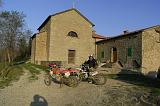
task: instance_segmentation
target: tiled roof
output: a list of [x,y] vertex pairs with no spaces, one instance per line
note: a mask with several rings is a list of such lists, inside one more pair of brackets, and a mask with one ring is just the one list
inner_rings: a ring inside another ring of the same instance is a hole
[[103,39],[107,39],[107,37],[97,34],[93,34],[92,37],[94,38]]
[[160,25],[156,25],[154,26],[142,29],[137,30],[130,32],[125,33],[123,34],[119,34],[121,35],[111,37],[107,39],[96,42],[98,43],[106,41],[115,39],[123,37],[132,35],[133,34],[141,32],[147,29],[153,28],[156,27],[160,27]]

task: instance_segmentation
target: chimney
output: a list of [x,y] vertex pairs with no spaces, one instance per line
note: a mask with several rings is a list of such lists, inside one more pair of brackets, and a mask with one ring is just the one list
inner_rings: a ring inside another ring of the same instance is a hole
[[128,30],[124,30],[123,32],[124,34],[128,34],[130,32]]

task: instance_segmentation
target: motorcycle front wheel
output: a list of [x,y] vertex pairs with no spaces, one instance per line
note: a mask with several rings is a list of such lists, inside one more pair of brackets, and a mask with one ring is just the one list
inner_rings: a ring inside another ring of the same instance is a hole
[[70,87],[77,87],[79,84],[79,82],[76,76],[70,76],[66,79],[65,80],[67,81],[64,81],[66,84],[67,85]]
[[107,80],[103,75],[99,74],[98,74],[94,76],[93,77],[93,83],[97,85],[104,85],[105,84]]

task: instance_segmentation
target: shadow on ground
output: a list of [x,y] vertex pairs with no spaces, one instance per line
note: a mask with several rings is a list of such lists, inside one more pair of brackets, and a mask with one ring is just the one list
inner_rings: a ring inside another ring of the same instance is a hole
[[[107,90],[107,94],[112,95],[115,93],[116,97],[115,95],[116,100],[115,101],[119,99],[120,96],[120,101],[122,97],[126,97],[123,101],[129,100],[129,102],[124,102],[124,104],[130,103],[129,104],[133,102],[133,104],[141,105],[148,106],[156,105],[157,103],[157,98],[160,94],[160,80],[156,78],[154,78],[148,77],[138,72],[133,71],[129,71],[129,73],[125,72],[123,70],[117,74],[113,74],[107,75],[108,78],[118,80],[132,85],[128,88],[126,87],[128,86],[117,86],[116,90],[111,90],[111,92],[108,92]],[[112,98],[114,97],[112,96],[111,96]],[[134,85],[136,86],[131,86]],[[130,98],[132,99],[127,99]],[[124,96],[125,95],[127,96]]]
[[48,103],[45,98],[39,95],[34,95],[33,98],[33,100],[30,104],[30,106],[48,106]]
[[122,71],[118,73],[114,79],[123,81],[124,82],[130,83],[136,85],[148,87],[160,88],[160,80],[156,78],[154,78],[148,77],[142,74],[137,72],[132,71],[131,70],[129,74],[125,73],[123,72],[125,71]]

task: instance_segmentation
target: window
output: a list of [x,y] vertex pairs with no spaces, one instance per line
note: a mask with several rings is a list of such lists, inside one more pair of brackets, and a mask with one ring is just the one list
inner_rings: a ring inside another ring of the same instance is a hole
[[101,54],[101,58],[104,58],[104,51],[102,51]]
[[73,31],[70,31],[68,34],[68,36],[73,37],[78,37],[77,33]]
[[131,57],[132,55],[132,48],[128,48],[128,56]]
[[75,55],[76,51],[74,50],[68,50],[68,64],[74,64],[75,62]]

